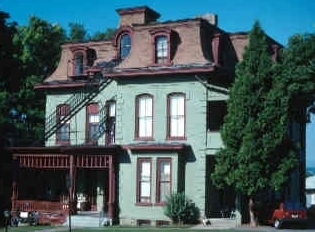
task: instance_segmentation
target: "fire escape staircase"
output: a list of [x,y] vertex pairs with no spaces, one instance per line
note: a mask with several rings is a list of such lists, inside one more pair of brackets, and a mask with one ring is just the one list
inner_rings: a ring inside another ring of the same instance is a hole
[[99,119],[100,117],[99,125],[99,129],[96,136],[94,136],[98,139],[103,135],[104,135],[107,129],[106,127],[107,125],[106,126],[107,122],[106,124],[107,119],[106,114],[106,105],[103,105],[99,112]]
[[[70,110],[68,114],[64,115],[62,122],[58,123],[57,120],[57,111],[52,112],[46,119],[45,126],[45,142],[50,137],[57,132],[57,130],[74,116],[90,101],[95,97],[107,86],[112,82],[112,79],[107,78],[103,78],[98,81],[99,85],[95,85],[95,82],[89,82],[85,83],[81,90],[73,95],[63,103],[70,106]],[[101,117],[104,119],[103,125],[101,122],[100,124],[105,129],[105,117]]]

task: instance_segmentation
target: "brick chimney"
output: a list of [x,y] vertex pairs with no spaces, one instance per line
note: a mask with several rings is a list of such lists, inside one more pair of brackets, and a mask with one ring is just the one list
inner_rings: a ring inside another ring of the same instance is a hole
[[196,18],[201,18],[207,21],[211,24],[215,26],[219,25],[218,24],[218,18],[217,14],[211,13],[207,13],[205,14],[196,16]]
[[116,11],[120,16],[119,27],[122,26],[126,26],[134,24],[145,24],[149,23],[154,22],[160,17],[160,14],[150,8],[146,6],[142,6],[138,7],[128,8],[117,9]]

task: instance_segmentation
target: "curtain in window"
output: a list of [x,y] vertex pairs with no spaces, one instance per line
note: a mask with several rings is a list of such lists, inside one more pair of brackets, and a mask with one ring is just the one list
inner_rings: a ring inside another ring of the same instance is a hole
[[159,174],[160,176],[159,180],[160,182],[159,191],[160,189],[159,196],[159,201],[161,202],[165,202],[166,200],[166,195],[167,197],[170,193],[171,189],[171,165],[170,161],[161,161],[160,164]]
[[184,129],[185,121],[185,107],[184,96],[180,94],[176,95],[172,95],[170,99],[170,136],[173,137],[183,137],[185,128]]
[[140,183],[140,202],[148,202],[150,201],[151,187],[151,182],[150,184],[151,178],[151,163],[148,161],[143,161],[141,164]]

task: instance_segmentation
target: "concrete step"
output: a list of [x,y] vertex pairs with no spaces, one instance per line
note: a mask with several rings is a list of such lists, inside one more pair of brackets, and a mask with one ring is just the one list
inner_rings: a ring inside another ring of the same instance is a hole
[[70,222],[71,224],[71,227],[102,227],[110,224],[110,222],[106,215],[97,212],[93,213],[80,213],[76,215],[71,215],[70,221],[68,216],[66,221],[63,225],[68,227]]

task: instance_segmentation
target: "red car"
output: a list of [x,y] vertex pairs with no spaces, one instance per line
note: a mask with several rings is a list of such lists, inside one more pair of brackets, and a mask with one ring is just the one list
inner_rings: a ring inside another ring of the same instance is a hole
[[299,203],[286,202],[284,203],[280,203],[278,208],[274,209],[271,216],[267,221],[271,224],[277,229],[280,229],[283,225],[285,223],[289,223],[300,224],[304,227],[306,226],[307,222],[307,212],[306,208]]

